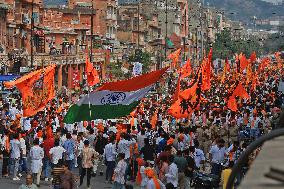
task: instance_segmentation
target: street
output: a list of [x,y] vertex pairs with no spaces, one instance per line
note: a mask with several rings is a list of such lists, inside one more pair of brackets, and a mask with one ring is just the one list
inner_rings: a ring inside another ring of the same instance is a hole
[[[0,178],[0,189],[18,189],[21,184],[25,183],[25,176],[24,174],[20,181],[14,181],[10,178]],[[101,176],[100,177],[99,174],[96,177],[92,177],[91,182],[91,188],[94,189],[102,189],[111,188],[111,184],[109,184],[105,183],[105,175]],[[48,182],[43,181],[45,180],[41,180],[40,185],[40,189],[48,189],[52,188],[52,184],[50,181]],[[77,179],[76,184],[79,185],[79,181],[78,170],[77,167],[74,172],[75,172],[76,176]],[[80,189],[84,189],[87,188],[86,184],[87,180],[86,175],[84,181],[82,188],[81,186]],[[2,161],[1,159],[0,163],[1,171],[2,169]],[[103,170],[105,171],[105,167]]]

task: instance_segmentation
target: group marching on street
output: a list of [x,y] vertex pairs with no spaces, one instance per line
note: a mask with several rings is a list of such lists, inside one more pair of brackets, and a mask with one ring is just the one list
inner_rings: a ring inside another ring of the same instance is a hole
[[[210,53],[201,66],[190,67],[190,61],[183,66],[166,69],[159,76],[151,75],[155,79],[144,81],[142,75],[138,76],[140,80],[135,88],[135,83],[124,88],[114,84],[119,90],[111,86],[100,85],[95,93],[91,93],[90,88],[75,91],[63,90],[46,103],[47,104],[32,116],[24,116],[25,105],[20,95],[12,93],[7,99],[0,96],[0,123],[2,168],[2,178],[18,181],[23,177],[27,180],[19,186],[20,189],[36,189],[47,183],[55,189],[96,188],[96,183],[92,178],[99,177],[114,189],[128,189],[132,188],[147,189],[176,189],[205,188],[200,181],[205,177],[210,177],[214,181],[206,184],[225,189],[232,168],[248,145],[257,138],[276,128],[284,101],[283,94],[278,87],[283,78],[283,62],[274,62],[266,58],[258,59],[252,57],[244,62],[243,55],[239,57],[239,64],[224,62],[224,68],[211,66]],[[66,121],[65,116],[69,118],[76,114],[71,113],[74,106],[81,107],[90,107],[90,110],[77,109],[77,115],[94,117],[94,119],[80,120]],[[260,149],[252,154],[234,183],[238,186]],[[91,99],[93,94],[103,95],[107,90],[116,92],[111,101]],[[96,119],[96,110],[98,115],[108,115],[112,114],[123,115],[113,119]],[[128,100],[125,104],[113,105],[115,100],[119,101]],[[120,114],[122,111],[127,112],[133,104],[131,111],[124,115]],[[85,104],[84,98],[89,98],[89,104]]]

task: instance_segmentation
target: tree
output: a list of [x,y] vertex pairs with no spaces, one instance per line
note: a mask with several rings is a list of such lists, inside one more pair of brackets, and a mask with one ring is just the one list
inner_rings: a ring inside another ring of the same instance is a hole
[[274,34],[269,35],[267,39],[264,42],[264,46],[263,46],[265,53],[273,53],[277,51],[283,51],[284,49],[284,26],[280,26],[278,30],[279,30],[279,32]]
[[129,63],[132,62],[139,62],[143,64],[143,73],[148,72],[150,70],[150,66],[154,63],[151,60],[151,54],[149,52],[145,52],[139,51],[141,52],[136,52],[136,54],[134,54],[130,55],[128,59]]
[[226,29],[221,32],[222,33],[217,34],[215,43],[213,45],[213,59],[219,58],[224,59],[228,57],[228,58],[232,58],[236,53],[238,54],[243,53],[248,57],[250,56],[253,51],[255,51],[258,55],[261,51],[261,49],[259,41],[255,38],[251,36],[251,39],[246,40],[239,38],[241,39],[233,39],[233,37],[230,30]]
[[215,59],[219,58],[224,59],[228,57],[231,57],[233,54],[235,46],[233,41],[232,38],[231,32],[227,29],[224,29],[222,32],[217,34],[215,43],[213,45],[213,59]]

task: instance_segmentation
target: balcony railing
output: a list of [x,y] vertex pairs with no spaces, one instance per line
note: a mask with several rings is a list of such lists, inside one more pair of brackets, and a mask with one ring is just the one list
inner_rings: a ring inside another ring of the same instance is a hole
[[107,33],[106,34],[106,38],[111,39],[115,39],[116,37],[116,35],[115,34]]
[[181,18],[176,18],[174,23],[179,24],[181,24]]
[[107,13],[106,18],[108,20],[117,20],[117,16],[115,14]]

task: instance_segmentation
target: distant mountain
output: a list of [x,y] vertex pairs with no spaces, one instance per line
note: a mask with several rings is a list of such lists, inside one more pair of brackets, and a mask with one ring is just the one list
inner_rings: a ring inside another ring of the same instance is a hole
[[258,19],[268,19],[272,17],[279,16],[284,16],[284,6],[282,5],[273,5],[272,3],[263,1],[261,0],[205,0],[205,4],[206,6],[209,2],[209,6],[211,6],[224,10],[225,14],[225,15],[234,20],[242,21],[243,22],[250,25],[252,23],[252,19],[255,15]]

